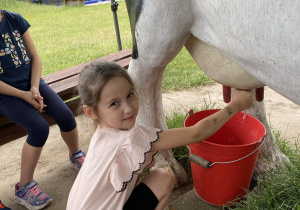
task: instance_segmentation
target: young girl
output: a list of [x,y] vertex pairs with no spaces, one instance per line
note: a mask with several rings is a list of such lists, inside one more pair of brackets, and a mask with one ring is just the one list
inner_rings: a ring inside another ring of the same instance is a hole
[[67,210],[103,210],[140,209],[144,210],[163,209],[167,204],[174,185],[172,175],[163,169],[156,169],[135,187],[138,175],[153,162],[153,156],[159,151],[181,146],[204,140],[213,134],[231,118],[234,114],[251,106],[253,99],[251,91],[243,91],[235,90],[232,101],[223,109],[199,122],[191,127],[162,130],[158,128],[136,126],[136,119],[139,107],[134,85],[131,79],[125,70],[116,63],[102,61],[92,63],[84,68],[80,75],[78,89],[85,114],[98,122],[98,126],[91,140],[89,148],[85,162],[75,181],[68,198]]
[[15,186],[15,198],[18,203],[24,205],[30,209],[40,209],[48,205],[53,200],[50,196],[39,189],[37,182],[33,180],[33,175],[43,147],[48,137],[49,131],[49,126],[41,114],[42,112],[48,115],[54,119],[58,125],[61,131],[61,135],[68,147],[72,166],[79,169],[83,163],[85,155],[79,148],[77,127],[75,119],[72,113],[61,99],[41,78],[42,64],[28,29],[30,25],[21,15],[3,10],[0,10],[0,110],[0,114],[4,115],[28,131],[28,137],[23,147],[21,161],[21,174],[20,181]]

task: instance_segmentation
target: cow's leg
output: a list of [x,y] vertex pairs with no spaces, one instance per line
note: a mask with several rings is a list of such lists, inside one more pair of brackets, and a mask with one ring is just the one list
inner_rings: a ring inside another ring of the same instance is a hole
[[[188,5],[183,1],[174,3],[173,1],[149,1],[145,0],[140,16],[136,25],[135,35],[137,44],[138,54],[137,59],[132,59],[129,66],[129,73],[133,78],[137,85],[138,96],[140,103],[140,109],[137,121],[139,125],[157,127],[163,129],[167,128],[163,111],[162,96],[162,84],[164,72],[167,65],[180,51],[190,35],[188,28],[191,24],[189,18],[187,9]],[[172,150],[162,152],[157,158],[157,163],[155,167],[162,167],[169,168],[173,174],[178,185],[184,184],[187,180],[187,174],[173,156]],[[177,24],[179,22],[182,24]]]
[[272,131],[271,130],[266,117],[264,102],[260,102],[254,101],[254,102],[250,109],[246,110],[245,113],[247,113],[253,116],[259,120],[263,123],[266,129],[266,135],[264,141],[264,143],[261,148],[260,151],[254,173],[257,175],[262,175],[266,172],[277,167],[285,167],[285,164],[290,163],[290,161],[279,149],[276,143],[276,140]]
[[[166,67],[166,65],[153,67],[154,64],[149,64],[144,60],[140,58],[132,60],[130,64],[129,71],[130,75],[134,78],[134,80],[137,85],[138,96],[140,103],[140,108],[138,118],[137,120],[139,125],[147,126],[151,126],[163,129],[166,129],[167,127],[165,120],[163,109],[162,98],[162,85],[163,75]],[[174,176],[176,184],[180,185],[184,184],[187,180],[187,175],[184,170],[176,160],[173,156],[171,149],[166,151],[162,151],[156,159],[156,163],[155,167],[163,167],[169,169]],[[158,52],[157,56],[158,55],[164,55]],[[151,50],[148,51],[151,53]]]

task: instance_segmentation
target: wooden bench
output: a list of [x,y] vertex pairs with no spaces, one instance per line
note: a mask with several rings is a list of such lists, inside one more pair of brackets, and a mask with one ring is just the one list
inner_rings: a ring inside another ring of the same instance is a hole
[[[75,116],[77,115],[77,111],[80,101],[79,97],[74,99],[74,97],[78,96],[76,92],[76,87],[77,89],[79,75],[82,69],[88,64],[94,61],[98,60],[102,60],[113,61],[117,63],[127,70],[131,57],[131,49],[126,49],[100,58],[86,63],[81,64],[49,74],[42,77],[51,88],[66,102],[67,106],[71,109]],[[26,130],[19,126],[2,115],[0,115],[0,146],[11,141],[24,136],[27,135]],[[51,125],[55,124],[54,120],[47,116],[43,114],[43,116],[47,121]]]

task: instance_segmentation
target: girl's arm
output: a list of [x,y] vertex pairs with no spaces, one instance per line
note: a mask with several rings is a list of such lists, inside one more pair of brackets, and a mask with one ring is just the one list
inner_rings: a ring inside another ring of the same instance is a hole
[[3,94],[12,96],[17,97],[23,99],[24,93],[25,91],[20,90],[0,80],[0,93]]
[[253,101],[252,91],[236,90],[234,92],[232,101],[224,108],[217,112],[203,119],[197,123],[193,126],[189,127],[172,129],[168,129],[158,134],[160,138],[156,142],[152,144],[152,151],[159,151],[173,148],[205,140],[216,132],[232,117],[238,112],[249,108]]
[[28,91],[26,91],[20,90],[2,81],[0,81],[0,93],[3,94],[12,96],[23,99],[24,100],[33,106],[35,109],[39,110],[40,105],[38,101],[36,101],[34,97],[32,92]]
[[42,65],[41,60],[38,54],[33,41],[30,35],[29,30],[27,30],[22,36],[22,38],[26,46],[26,47],[31,59],[31,88],[34,88],[39,89],[40,80],[42,71]]
[[42,63],[40,58],[35,47],[33,40],[30,35],[29,30],[27,30],[22,36],[22,38],[26,46],[26,47],[31,59],[31,87],[30,92],[32,92],[33,96],[35,99],[39,104],[38,111],[41,112],[42,112],[42,110],[45,106],[43,102],[43,99],[41,95],[40,96],[39,87],[42,70]]

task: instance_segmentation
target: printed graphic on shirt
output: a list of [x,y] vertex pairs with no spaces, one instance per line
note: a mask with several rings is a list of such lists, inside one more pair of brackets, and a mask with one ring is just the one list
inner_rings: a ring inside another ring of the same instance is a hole
[[[11,58],[13,63],[14,63],[16,69],[22,65],[22,63],[20,59],[16,50],[16,47],[12,41],[12,39],[8,33],[5,34],[2,34],[2,37],[5,43],[5,47],[4,49],[0,49],[0,56],[10,55]],[[14,30],[16,31],[13,31],[13,35],[19,47],[22,54],[22,57],[26,64],[30,62],[29,56],[28,56],[25,45],[18,30]],[[0,75],[4,71],[0,62]]]
[[18,56],[18,54],[16,50],[15,45],[13,43],[11,38],[8,33],[6,34],[2,34],[2,37],[4,40],[6,47],[3,51],[3,49],[1,49],[1,53],[3,52],[6,54],[4,55],[9,55],[9,53],[16,67],[19,67],[21,64],[21,62]]
[[15,30],[13,33],[13,35],[14,35],[20,49],[22,53],[22,57],[25,61],[27,63],[29,62],[29,58],[27,54],[26,48],[23,41],[21,37],[21,34],[17,31],[19,30]]

